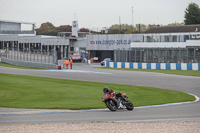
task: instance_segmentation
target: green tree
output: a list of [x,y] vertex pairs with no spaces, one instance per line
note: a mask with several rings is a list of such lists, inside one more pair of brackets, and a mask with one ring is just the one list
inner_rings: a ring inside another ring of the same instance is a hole
[[54,28],[55,27],[52,23],[48,22],[44,23],[42,23],[40,28]]
[[199,5],[198,5],[194,3],[190,3],[188,7],[186,8],[185,13],[185,21],[184,19],[185,25],[196,24],[200,24],[200,10]]
[[140,29],[140,33],[141,32],[144,32],[147,28],[148,27],[144,24],[136,24],[136,31],[138,31],[138,33]]
[[89,29],[85,28],[82,28],[78,31],[83,32],[89,32]]
[[36,29],[36,34],[39,35],[51,35],[56,36],[57,34],[56,28],[55,27],[52,23],[48,22],[44,23],[42,23],[40,27],[41,28]]
[[180,23],[178,23],[174,22],[176,23],[171,23],[166,26],[183,26],[184,24],[184,22]]
[[42,23],[40,28],[36,29],[37,36],[38,35],[46,35],[57,36],[57,33],[60,32],[71,32],[71,28],[73,28],[69,25],[62,25],[58,27],[55,27],[52,23],[48,22],[44,23]]
[[111,26],[108,30],[108,34],[124,34],[133,33],[133,29],[132,25],[124,24],[118,25],[120,24],[115,24]]
[[72,26],[68,25],[62,25],[58,27],[55,27],[56,31],[59,32],[71,32],[72,28]]

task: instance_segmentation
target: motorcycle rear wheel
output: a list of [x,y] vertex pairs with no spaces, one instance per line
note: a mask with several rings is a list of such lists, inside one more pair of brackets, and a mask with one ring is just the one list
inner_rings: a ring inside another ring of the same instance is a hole
[[114,101],[110,99],[111,100],[106,101],[106,103],[105,103],[109,110],[114,111],[118,110],[117,109],[117,103]]

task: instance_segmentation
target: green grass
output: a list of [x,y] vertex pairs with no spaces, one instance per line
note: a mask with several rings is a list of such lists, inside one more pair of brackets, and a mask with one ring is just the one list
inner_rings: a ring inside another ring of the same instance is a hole
[[9,67],[13,68],[26,69],[34,69],[43,70],[45,69],[37,68],[30,67],[18,66],[14,65],[1,62],[0,61],[0,66]]
[[194,70],[161,70],[147,69],[135,69],[121,68],[113,68],[103,67],[99,67],[99,69],[107,69],[118,70],[131,71],[135,71],[150,72],[154,72],[158,73],[171,74],[177,75],[192,76],[200,76],[200,71]]
[[129,98],[129,100],[133,102],[135,106],[154,105],[159,104],[179,102],[188,101],[192,101],[196,99],[188,94],[181,92],[174,91],[155,88],[151,87],[147,87],[127,85],[115,84],[95,82],[90,82],[70,80],[49,78],[29,76],[18,75],[4,74],[0,74],[0,106],[3,107],[26,108],[34,108],[57,109],[84,109],[105,108],[104,104],[102,101],[103,93],[102,88],[107,85],[109,88],[122,93],[126,93]]

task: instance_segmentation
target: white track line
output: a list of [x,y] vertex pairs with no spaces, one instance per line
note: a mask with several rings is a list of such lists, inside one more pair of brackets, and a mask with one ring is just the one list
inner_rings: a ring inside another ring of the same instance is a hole
[[158,107],[162,107],[169,106],[178,105],[190,103],[194,103],[199,101],[200,99],[199,97],[193,94],[189,93],[187,93],[195,97],[195,101],[182,102],[174,103],[165,104],[157,105],[144,106],[136,107],[137,108],[145,108]]
[[46,71],[61,72],[70,72],[83,73],[90,73],[103,74],[110,74],[112,73],[100,72],[91,71],[79,70],[72,70],[68,69],[70,70],[65,69],[63,70],[43,70]]
[[[30,111],[16,112],[0,112],[0,115],[18,115],[33,114],[46,114],[61,113],[67,113],[71,112],[73,113],[88,112],[104,111],[110,111],[107,108],[105,109],[97,109],[81,110],[44,110],[46,109],[42,110],[41,109],[39,110]],[[149,108],[156,107],[163,107],[177,105],[192,103],[194,103],[200,101],[200,98],[197,96],[193,94],[189,93],[191,95],[195,97],[195,101],[182,102],[176,103],[163,104],[159,105],[155,105],[145,106],[135,107],[135,109]]]

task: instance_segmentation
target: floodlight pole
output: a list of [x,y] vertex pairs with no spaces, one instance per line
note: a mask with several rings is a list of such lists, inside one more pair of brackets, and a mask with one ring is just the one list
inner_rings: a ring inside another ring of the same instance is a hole
[[132,27],[134,27],[133,24],[133,5],[132,8]]

